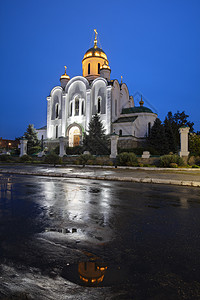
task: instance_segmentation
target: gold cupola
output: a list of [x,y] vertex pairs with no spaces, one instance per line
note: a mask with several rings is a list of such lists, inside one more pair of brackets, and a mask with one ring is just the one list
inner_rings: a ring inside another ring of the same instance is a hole
[[110,81],[110,76],[111,70],[106,60],[105,59],[104,63],[100,68],[100,76],[104,78],[108,81]]
[[64,89],[66,85],[70,79],[70,77],[66,74],[66,70],[67,68],[68,67],[64,66],[65,68],[65,72],[60,78],[61,85]]
[[94,29],[95,34],[94,45],[93,47],[88,50],[87,51],[84,56],[82,62],[83,76],[87,78],[89,80],[93,80],[98,77],[100,76],[100,71],[102,66],[106,64],[109,68],[107,56],[103,50],[97,46],[97,34],[98,34],[96,29]]

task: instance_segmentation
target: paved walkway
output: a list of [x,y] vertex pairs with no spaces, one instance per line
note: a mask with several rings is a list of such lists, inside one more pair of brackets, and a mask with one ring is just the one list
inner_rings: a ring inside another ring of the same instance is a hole
[[42,165],[38,166],[32,165],[5,165],[1,164],[0,167],[0,173],[5,174],[19,174],[23,175],[46,176],[54,177],[75,178],[116,181],[138,182],[143,183],[169,184],[176,185],[189,186],[200,187],[200,169],[176,168],[178,169],[156,168],[118,167],[117,168],[111,167],[89,166],[84,167],[78,166],[58,166],[54,167],[50,165]]

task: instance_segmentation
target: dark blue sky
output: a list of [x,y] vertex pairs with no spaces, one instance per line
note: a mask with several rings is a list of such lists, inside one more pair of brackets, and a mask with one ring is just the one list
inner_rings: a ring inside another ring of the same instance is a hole
[[200,130],[199,114],[200,115],[200,0],[153,0],[95,1],[39,0],[1,0],[0,5],[0,38],[1,42],[0,53],[1,60],[0,69],[1,95],[0,136],[4,138],[14,138],[22,135],[30,122],[38,129],[46,124],[46,98],[54,86],[59,85],[59,78],[64,72],[64,64],[68,67],[67,72],[70,77],[82,74],[82,66],[81,62],[84,54],[92,45],[93,29],[97,29],[102,47],[106,53],[111,67],[111,78],[120,80],[120,75],[128,86],[130,95],[137,91],[141,92],[148,101],[156,110],[160,119],[163,120],[168,111],[184,111],[189,115],[189,119],[195,123],[195,130]]

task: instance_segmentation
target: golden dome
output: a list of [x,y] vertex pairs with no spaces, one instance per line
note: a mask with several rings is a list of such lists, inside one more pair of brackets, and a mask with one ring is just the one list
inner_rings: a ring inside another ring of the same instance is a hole
[[100,48],[96,47],[96,48],[94,47],[92,48],[91,48],[88,50],[87,51],[84,56],[82,62],[87,58],[94,57],[99,58],[103,58],[103,59],[108,61],[107,56],[104,51]]
[[105,69],[109,69],[107,56],[103,50],[97,46],[97,33],[96,29],[94,30],[95,34],[94,46],[88,50],[86,52],[84,56],[82,61],[83,77],[85,77],[89,80],[93,80],[98,77],[100,76],[100,70],[103,65],[105,65]]
[[66,70],[67,68],[68,67],[64,66],[65,68],[65,72],[60,78],[60,80],[65,79],[70,80],[70,77],[66,74]]
[[82,63],[84,59],[91,57],[98,57],[96,58],[100,57],[107,60],[107,57],[105,53],[101,48],[97,47],[97,34],[98,34],[96,29],[94,29],[95,35],[94,44],[93,48],[91,48],[88,50],[87,51],[84,56],[82,61]]

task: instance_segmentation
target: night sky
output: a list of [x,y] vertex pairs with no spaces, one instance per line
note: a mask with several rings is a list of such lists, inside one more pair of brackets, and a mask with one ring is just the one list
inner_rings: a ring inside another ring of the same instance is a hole
[[[93,28],[97,29],[102,48],[107,55],[111,69],[111,78],[120,80],[121,74],[132,96],[137,92],[141,93],[146,101],[145,106],[150,106],[162,121],[168,112],[184,111],[195,124],[195,130],[200,130],[199,114],[200,108],[200,0],[150,0],[98,1],[78,0],[74,1],[60,0],[0,0],[0,59],[1,106],[0,123],[0,137],[12,139],[23,135],[29,123],[38,128],[46,125],[46,99],[53,87],[60,84],[59,78],[64,72],[64,65],[67,65],[67,73],[70,77],[82,75],[82,59],[85,53],[93,44],[94,35]],[[138,105],[137,96],[134,103]]]

